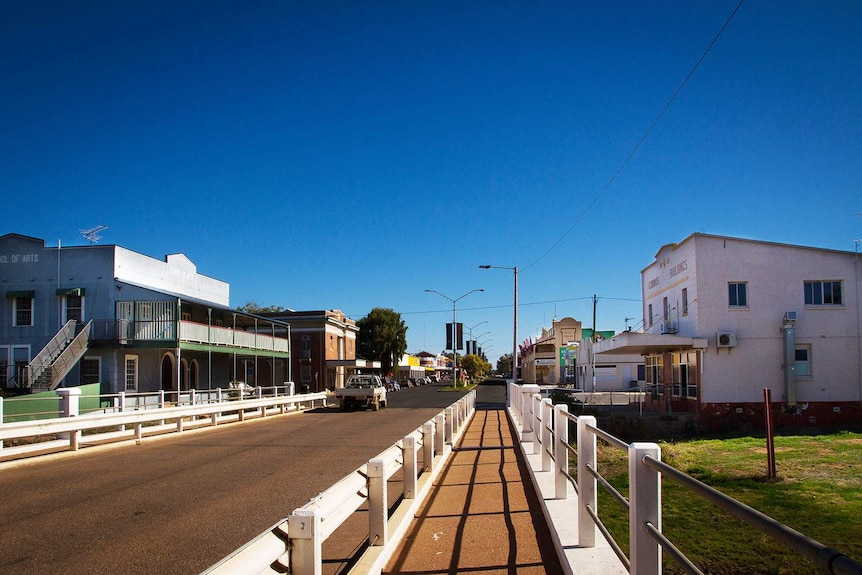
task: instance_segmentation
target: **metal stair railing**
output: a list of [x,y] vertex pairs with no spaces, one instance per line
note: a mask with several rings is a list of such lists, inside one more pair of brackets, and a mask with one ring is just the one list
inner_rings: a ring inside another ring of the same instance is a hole
[[51,373],[50,390],[54,390],[77,363],[81,359],[88,349],[89,337],[92,324],[92,320],[84,326],[81,331],[62,352],[59,357],[55,360],[51,366]]
[[55,360],[69,344],[74,339],[77,322],[76,320],[69,320],[45,346],[28,365],[27,386],[32,387],[35,382],[51,367]]

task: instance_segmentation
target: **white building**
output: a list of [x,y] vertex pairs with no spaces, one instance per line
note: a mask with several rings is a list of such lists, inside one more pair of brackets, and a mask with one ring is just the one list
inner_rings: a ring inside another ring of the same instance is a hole
[[266,387],[290,380],[288,324],[229,309],[229,284],[198,273],[195,264],[182,254],[172,254],[158,260],[115,245],[46,247],[44,240],[15,234],[0,235],[0,283],[4,291],[0,307],[0,377],[3,387],[17,393],[101,382],[103,393],[224,388],[233,380]]
[[647,388],[652,392],[648,402],[655,410],[697,412],[703,422],[715,427],[736,425],[746,422],[763,424],[764,389],[769,389],[781,424],[789,425],[833,423],[862,420],[862,312],[860,308],[860,256],[855,253],[695,233],[678,244],[663,245],[652,263],[641,272],[644,321],[643,333],[623,333],[597,344],[598,353],[637,353],[645,356]]

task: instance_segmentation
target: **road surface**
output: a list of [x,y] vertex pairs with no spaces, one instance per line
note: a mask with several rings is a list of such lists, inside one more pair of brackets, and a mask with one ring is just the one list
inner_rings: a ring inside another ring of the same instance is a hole
[[66,575],[122,574],[197,574],[269,527],[456,401],[464,393],[442,392],[440,384],[407,389],[389,395],[389,406],[379,411],[340,412],[335,406],[299,414],[271,417],[145,440],[140,446],[132,443],[44,457],[23,463],[0,463],[0,574],[62,573]]

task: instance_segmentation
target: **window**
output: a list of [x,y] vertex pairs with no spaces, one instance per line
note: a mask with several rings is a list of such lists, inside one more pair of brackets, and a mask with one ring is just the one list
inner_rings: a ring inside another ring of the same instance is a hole
[[669,318],[670,309],[669,308],[668,298],[664,296],[663,301],[663,322],[667,322]]
[[128,355],[125,358],[125,391],[136,391],[138,383],[138,356]]
[[181,320],[184,321],[190,321],[192,320],[192,316],[190,312],[182,312],[181,315]]
[[13,326],[33,326],[33,297],[16,297],[14,300],[14,313],[13,311],[14,322]]
[[65,321],[74,320],[78,322],[83,322],[83,296],[77,295],[68,295],[64,296],[64,303]]
[[687,288],[683,288],[682,291],[682,311],[683,315],[687,315],[688,313],[688,297]]
[[697,398],[697,352],[680,352],[672,354],[673,394],[676,397],[680,397],[693,399]]
[[300,381],[303,383],[311,383],[311,365],[300,365]]
[[663,355],[654,355],[652,356],[647,356],[645,360],[646,370],[646,386],[654,398],[659,397],[662,388],[663,378]]
[[311,359],[311,337],[308,335],[301,335],[301,352],[300,359]]
[[795,349],[795,357],[796,375],[800,377],[811,377],[810,354],[810,348],[807,346],[802,346]]
[[653,322],[653,309],[652,304],[648,304],[648,326],[652,328]]
[[748,307],[747,298],[747,283],[741,282],[728,282],[729,307]]
[[100,383],[101,377],[100,375],[101,361],[100,357],[84,357],[81,362],[81,384],[84,385],[96,383]]
[[843,305],[843,290],[841,281],[806,281],[804,284],[804,299],[806,305]]

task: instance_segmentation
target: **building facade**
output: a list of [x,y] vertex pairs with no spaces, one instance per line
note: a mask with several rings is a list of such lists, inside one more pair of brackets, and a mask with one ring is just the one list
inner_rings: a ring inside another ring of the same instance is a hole
[[287,325],[229,308],[229,284],[197,273],[196,266],[184,254],[170,254],[161,261],[115,245],[47,247],[44,240],[15,234],[0,236],[0,283],[4,292],[0,308],[0,377],[6,391],[18,393],[101,382],[103,393],[165,391],[225,388],[232,381],[243,381],[256,386],[281,384],[289,379],[290,341],[275,334],[289,329]]
[[645,357],[648,403],[654,410],[696,412],[702,421],[714,427],[731,427],[745,422],[762,423],[765,388],[779,407],[779,423],[786,425],[829,424],[862,419],[862,312],[860,308],[860,260],[855,253],[695,233],[678,244],[664,245],[657,253],[654,262],[641,271],[644,321],[643,333],[622,333],[597,345],[597,351],[608,353],[638,353]]
[[[262,313],[264,317],[289,324],[291,347],[294,351],[292,362],[292,374],[298,390],[316,392],[343,387],[348,376],[357,370],[364,369],[373,370],[376,365],[356,357],[357,340],[359,329],[354,321],[348,318],[339,310],[290,311]],[[378,362],[375,369],[380,367]]]

